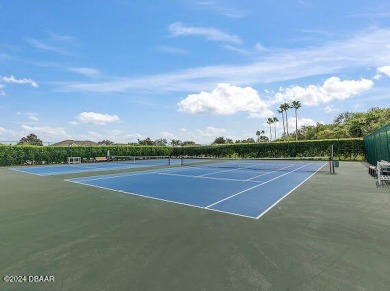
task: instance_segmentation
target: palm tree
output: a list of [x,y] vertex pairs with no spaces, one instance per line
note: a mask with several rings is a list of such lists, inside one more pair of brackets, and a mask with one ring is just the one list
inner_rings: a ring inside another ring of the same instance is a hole
[[270,129],[270,141],[272,141],[272,136],[271,125],[273,122],[273,118],[268,118],[267,123],[268,125],[269,123]]
[[288,103],[284,103],[280,106],[282,106],[283,110],[285,113],[286,129],[287,137],[289,136],[288,127],[288,117],[287,112],[289,108],[290,110],[290,104]]
[[290,107],[295,109],[295,113],[296,129],[296,141],[298,140],[298,136],[297,121],[297,111],[301,106],[301,102],[299,101],[293,101],[291,105],[292,106]]
[[279,109],[276,111],[282,115],[283,125],[283,135],[284,137],[286,133],[285,128],[284,115],[284,111],[282,105],[280,105]]
[[279,122],[278,118],[277,117],[273,117],[274,131],[274,139],[276,139],[276,123]]
[[258,142],[260,142],[260,135],[261,135],[260,131],[256,131],[257,141]]

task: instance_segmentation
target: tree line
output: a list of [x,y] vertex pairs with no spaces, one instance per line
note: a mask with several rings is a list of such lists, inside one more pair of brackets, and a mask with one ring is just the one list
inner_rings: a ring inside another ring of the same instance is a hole
[[[302,106],[300,101],[294,101],[290,104],[286,103],[281,104],[277,111],[282,115],[283,129],[282,137],[277,137],[276,124],[279,121],[277,117],[268,118],[267,123],[269,126],[270,137],[265,136],[265,131],[261,130],[255,131],[256,138],[250,137],[240,140],[233,141],[231,138],[222,136],[216,137],[212,144],[252,143],[256,143],[289,140],[309,140],[364,137],[383,126],[390,123],[390,108],[381,108],[377,107],[371,108],[366,112],[345,112],[338,114],[330,124],[323,124],[318,121],[316,125],[310,126],[304,126],[298,130],[298,123],[297,110]],[[148,137],[144,139],[140,139],[135,143],[128,143],[128,145],[153,146],[170,146],[174,147],[181,146],[193,146],[198,145],[193,141],[182,141],[178,139],[173,139],[169,141],[166,138],[152,139]],[[42,146],[44,142],[32,133],[21,138],[17,145],[35,145]],[[290,133],[288,129],[288,109],[294,109],[295,113],[295,132]],[[113,145],[117,143],[107,140],[98,141],[98,145]]]

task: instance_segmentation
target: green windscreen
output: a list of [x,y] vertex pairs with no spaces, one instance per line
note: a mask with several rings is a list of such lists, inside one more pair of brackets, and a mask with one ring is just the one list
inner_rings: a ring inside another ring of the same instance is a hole
[[369,135],[364,138],[364,143],[367,161],[371,164],[374,165],[379,161],[383,160],[390,161],[390,124],[389,124],[375,131]]

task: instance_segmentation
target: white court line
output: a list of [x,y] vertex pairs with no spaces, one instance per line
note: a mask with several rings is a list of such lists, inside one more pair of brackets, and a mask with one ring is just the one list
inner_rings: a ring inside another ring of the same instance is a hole
[[254,179],[262,176],[267,175],[271,173],[272,173],[288,168],[293,166],[294,165],[289,165],[291,166],[288,166],[281,168],[278,169],[270,172],[264,173],[248,179],[245,181],[250,181]]
[[314,175],[326,165],[326,162],[325,164],[320,167],[320,168],[307,178],[300,183],[286,194],[278,200],[268,208],[264,211],[258,216],[255,218],[258,219],[260,218],[270,210],[282,200],[286,197],[296,189],[304,183]]
[[255,217],[248,216],[235,213],[231,212],[212,209],[210,209],[203,207],[191,204],[184,203],[165,199],[159,198],[154,197],[142,194],[134,193],[121,190],[117,190],[100,186],[93,185],[75,181],[67,180],[67,181],[78,184],[106,190],[117,192],[124,194],[132,195],[155,200],[172,203],[186,206],[193,207],[209,211],[224,213],[241,217],[256,219]]
[[24,171],[26,170],[21,170],[13,168],[9,168],[9,170],[15,171],[27,174],[41,176],[46,176],[44,175],[35,173]]
[[[196,175],[196,177],[204,177],[210,175],[216,174],[219,173],[233,171],[238,169],[230,169],[228,170],[223,170],[215,172],[205,174],[201,175]],[[201,168],[199,167],[198,167],[196,168]]]
[[[235,168],[227,170],[223,170],[215,172],[199,175],[194,175],[198,177],[203,177],[214,174],[227,172],[234,171],[249,170],[253,170],[253,168],[247,167],[242,167],[238,166]],[[276,171],[269,172],[268,170],[268,172],[254,177],[249,179],[243,180],[244,181],[249,181],[254,178],[269,174],[270,173],[274,172]],[[191,168],[204,169],[210,169],[214,167],[207,167],[207,164],[205,167],[193,166],[191,166]],[[268,165],[269,167],[269,164],[254,164],[254,166],[264,165]],[[263,169],[259,168],[254,170],[260,170],[267,171],[267,169]],[[294,166],[292,165],[286,167],[285,168],[289,167]],[[285,169],[283,168],[281,168],[277,170]]]
[[255,181],[251,181],[239,179],[224,178],[212,177],[198,176],[181,174],[169,173],[158,173],[159,175],[174,176],[185,177],[201,179],[208,179],[215,180],[230,181],[247,182],[248,182],[259,183]]
[[254,186],[247,189],[234,194],[221,200],[207,206],[206,208],[208,208],[214,206],[218,204],[234,197],[241,194],[258,187],[268,183],[277,179],[300,169],[313,163],[308,163],[310,164],[305,164],[304,166],[300,167],[289,172],[285,173],[267,181]]
[[117,174],[104,175],[90,176],[82,178],[77,178],[65,179],[65,181],[69,181],[73,182],[73,180],[82,180],[89,181],[105,179],[109,179],[113,178],[131,176],[145,174],[158,174],[162,172],[168,172],[180,170],[183,171],[188,170],[188,168],[176,167],[171,167],[169,168],[158,169],[148,170],[144,170],[133,172],[132,172]]
[[[47,165],[28,167],[24,167],[20,169],[14,168],[8,168],[11,170],[25,173],[40,176],[47,176],[58,175],[73,174],[89,172],[94,172],[116,170],[131,169],[135,169],[146,168],[154,166],[160,166],[160,164],[156,165],[136,164],[133,161],[132,164],[128,163],[129,164],[121,164],[115,165],[111,167],[111,164],[107,164],[107,167],[102,164],[100,168],[98,165],[90,164],[74,165],[76,164],[61,164]],[[51,171],[40,174],[34,173],[27,170],[47,168],[48,169],[52,167],[66,167],[66,169],[57,171]],[[75,171],[74,170],[75,168],[80,169]],[[164,164],[163,166],[169,166]],[[131,165],[131,167],[128,166]]]

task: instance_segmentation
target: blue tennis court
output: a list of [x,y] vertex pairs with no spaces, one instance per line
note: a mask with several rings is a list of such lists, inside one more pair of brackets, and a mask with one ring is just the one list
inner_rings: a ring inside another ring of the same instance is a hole
[[322,169],[327,163],[323,161],[307,162],[282,162],[261,162],[245,163],[245,165],[231,163],[215,164],[210,165],[206,164],[130,173],[89,177],[67,180],[71,182],[120,192],[128,194],[196,207],[204,209],[258,219],[292,191]]
[[15,168],[11,168],[11,170],[32,174],[40,176],[45,176],[77,173],[90,172],[104,171],[113,170],[122,170],[136,168],[152,167],[157,166],[180,165],[180,159],[173,159],[163,158],[165,159],[149,160],[128,161],[110,162],[104,162],[76,164],[49,165],[37,166],[28,166]]

